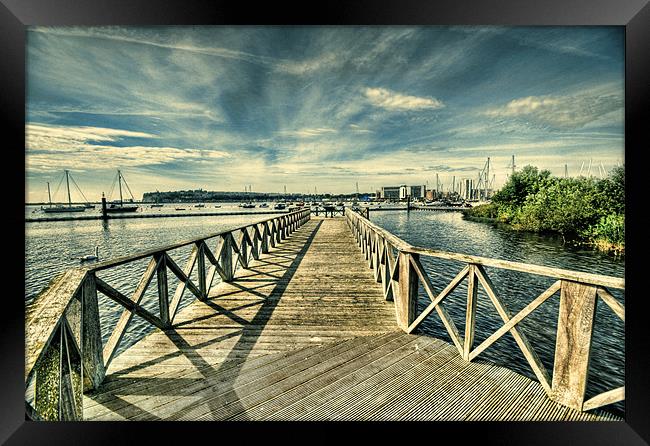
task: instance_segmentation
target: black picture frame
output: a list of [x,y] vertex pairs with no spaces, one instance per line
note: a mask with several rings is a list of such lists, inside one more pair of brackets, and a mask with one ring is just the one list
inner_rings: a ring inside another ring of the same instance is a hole
[[[319,438],[335,441],[352,431],[366,437],[392,431],[399,441],[439,441],[440,434],[446,434],[448,441],[463,441],[471,433],[479,444],[549,444],[632,445],[650,443],[647,377],[650,371],[647,350],[649,344],[643,288],[643,249],[641,243],[645,233],[641,230],[642,191],[645,186],[643,155],[648,143],[643,112],[650,102],[650,6],[646,0],[500,0],[482,1],[462,0],[428,1],[410,0],[303,3],[298,5],[288,4],[187,0],[0,0],[1,43],[0,48],[0,114],[5,125],[2,184],[7,193],[4,222],[11,221],[4,233],[6,244],[2,273],[5,292],[0,313],[0,377],[2,401],[0,408],[0,441],[9,444],[133,444],[157,436],[169,444],[181,442],[251,441],[250,435],[257,434],[267,441],[278,440],[310,441]],[[625,135],[627,223],[626,282],[626,421],[618,423],[428,423],[345,424],[341,430],[329,424],[267,423],[227,424],[199,423],[68,423],[26,422],[24,414],[24,302],[18,297],[24,280],[24,265],[19,261],[24,245],[24,201],[16,190],[18,184],[25,184],[24,153],[25,107],[25,28],[30,25],[167,25],[171,24],[287,25],[292,24],[404,25],[621,25],[626,29]],[[229,433],[235,437],[226,440]]]

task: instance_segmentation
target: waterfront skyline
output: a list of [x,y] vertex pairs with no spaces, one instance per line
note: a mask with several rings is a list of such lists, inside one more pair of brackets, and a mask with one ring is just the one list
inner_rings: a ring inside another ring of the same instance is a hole
[[622,27],[427,27],[175,27],[109,28],[30,27],[27,34],[26,200],[33,203],[47,199],[46,181],[57,182],[65,168],[71,170],[88,199],[95,200],[109,190],[117,168],[122,169],[137,200],[145,192],[182,189],[241,191],[249,184],[254,192],[287,192],[353,193],[357,182],[361,193],[396,184],[427,184],[435,188],[436,173],[447,186],[451,178],[475,178],[489,156],[498,185],[506,179],[512,154],[518,167],[531,164],[563,176],[566,163],[572,177],[592,160],[592,175],[624,162],[624,35]]

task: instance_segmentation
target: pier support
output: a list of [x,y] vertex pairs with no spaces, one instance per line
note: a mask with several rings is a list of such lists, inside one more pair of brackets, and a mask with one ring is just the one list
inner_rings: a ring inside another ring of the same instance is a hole
[[98,301],[95,277],[94,272],[89,272],[84,281],[82,287],[82,328],[81,344],[84,372],[84,390],[96,389],[102,382],[105,376],[105,370],[102,353],[103,349],[100,329]]
[[169,299],[168,292],[167,269],[166,260],[166,255],[164,254],[160,256],[156,272],[159,303],[159,309],[160,319],[164,327],[170,327]]
[[474,342],[476,308],[477,302],[477,293],[478,289],[476,279],[476,265],[470,263],[468,274],[468,286],[466,312],[466,323],[463,344],[463,359],[469,362],[469,358]]
[[395,308],[398,326],[406,331],[413,321],[415,320],[418,295],[418,276],[411,262],[411,257],[419,258],[418,254],[412,254],[399,252],[398,257],[398,265],[399,279],[397,296],[394,296]]
[[229,233],[222,236],[223,240],[221,251],[219,255],[219,263],[225,274],[225,277],[221,277],[223,281],[228,282],[232,281],[234,274],[234,268],[232,257],[232,246],[233,244],[232,235]]
[[595,315],[597,287],[580,283],[563,280],[561,286],[560,302],[552,385],[552,399],[562,404],[577,410],[582,410],[587,382],[594,319]]

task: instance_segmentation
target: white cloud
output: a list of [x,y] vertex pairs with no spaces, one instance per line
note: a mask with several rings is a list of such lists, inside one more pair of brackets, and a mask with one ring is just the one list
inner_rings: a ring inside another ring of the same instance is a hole
[[298,130],[292,130],[280,131],[277,133],[283,136],[306,138],[317,137],[323,135],[337,133],[337,130],[330,128],[303,128]]
[[149,133],[129,131],[127,130],[97,127],[79,126],[62,127],[64,126],[51,126],[39,124],[26,124],[26,132],[28,140],[34,142],[44,139],[49,139],[53,142],[63,142],[104,141],[115,141],[119,138],[124,137],[147,138],[156,138],[157,136]]
[[276,64],[274,68],[279,71],[295,75],[303,75],[312,73],[326,68],[331,69],[333,66],[341,64],[344,60],[339,55],[330,52],[309,60],[299,61],[282,61]]
[[363,128],[360,126],[356,124],[350,124],[349,127],[351,130],[357,133],[372,133],[372,130],[370,130]]
[[430,97],[420,97],[401,94],[384,88],[365,88],[363,93],[369,102],[375,106],[384,108],[390,110],[399,110],[404,111],[409,110],[438,109],[444,107],[444,104],[438,99]]
[[503,106],[492,108],[483,113],[489,117],[523,119],[531,126],[548,126],[565,129],[572,129],[582,127],[604,115],[623,108],[623,101],[619,94],[604,94],[599,95],[552,96],[531,96],[513,100]]
[[235,50],[217,47],[208,47],[196,45],[192,43],[182,43],[175,41],[166,42],[153,40],[145,38],[137,33],[129,32],[128,28],[115,27],[103,28],[80,28],[74,27],[70,28],[52,27],[32,27],[29,31],[52,35],[69,37],[92,38],[98,38],[110,40],[151,46],[173,50],[177,50],[190,52],[230,59],[242,60],[247,62],[265,65],[270,65],[274,63],[276,59]]
[[69,127],[28,124],[26,129],[27,159],[28,169],[35,172],[47,172],[64,168],[84,170],[156,165],[179,161],[207,162],[214,159],[229,157],[229,153],[222,151],[192,148],[133,146],[120,147],[106,144],[124,137],[155,138],[156,136],[147,133],[96,127]]

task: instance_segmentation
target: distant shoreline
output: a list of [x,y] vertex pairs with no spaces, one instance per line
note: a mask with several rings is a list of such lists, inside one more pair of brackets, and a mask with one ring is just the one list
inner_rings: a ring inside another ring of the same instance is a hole
[[[289,212],[286,210],[272,210],[270,211],[242,212],[212,212],[163,214],[131,214],[117,215],[113,214],[107,216],[106,220],[117,219],[157,218],[178,217],[189,217],[212,216],[225,216],[248,215],[284,214]],[[100,215],[95,215],[91,216],[83,215],[85,216],[67,217],[37,218],[25,218],[25,222],[42,222],[65,221],[101,220],[105,219]]]

